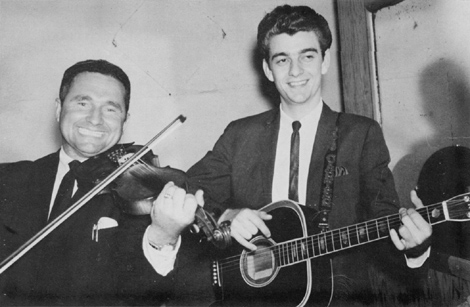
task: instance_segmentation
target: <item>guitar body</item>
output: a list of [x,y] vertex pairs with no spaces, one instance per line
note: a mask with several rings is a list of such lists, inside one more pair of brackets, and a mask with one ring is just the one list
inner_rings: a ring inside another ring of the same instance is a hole
[[290,240],[307,237],[308,233],[304,214],[301,208],[296,204],[290,201],[280,201],[268,205],[259,210],[270,213],[274,219],[265,222],[271,231],[272,237],[268,239],[261,235],[256,236],[250,241],[257,246],[256,252],[249,252],[240,246],[224,251],[223,255],[224,259],[213,262],[213,275],[218,297],[221,301],[218,305],[229,306],[304,306],[310,297],[312,288],[312,269],[310,260],[301,261],[294,264],[285,264],[290,259],[282,259],[293,257],[291,252],[280,255],[283,251],[269,248],[280,242],[286,242]]
[[[335,268],[339,271],[334,273],[331,257],[338,252],[350,253],[353,248],[388,238],[391,229],[398,229],[402,224],[400,214],[394,214],[330,230],[315,233],[316,227],[310,211],[294,202],[287,200],[269,204],[259,210],[273,215],[272,220],[265,221],[271,232],[271,239],[258,234],[250,241],[257,246],[257,251],[247,251],[237,244],[219,253],[218,260],[214,261],[212,267],[212,277],[217,301],[216,306],[328,306],[333,293],[332,283],[334,287],[335,301],[341,302],[342,306],[351,306],[349,296],[355,301],[364,302],[371,299],[368,288],[361,288],[361,283],[356,283],[352,278],[358,279],[355,263],[345,262],[341,264],[340,257],[335,258]],[[441,203],[431,204],[416,210],[429,224],[434,225],[447,221],[470,221],[470,193],[465,193],[451,198]],[[359,254],[341,254],[356,257],[351,259],[359,265],[365,263]],[[342,269],[353,269],[348,275]],[[361,279],[368,280],[368,276]]]

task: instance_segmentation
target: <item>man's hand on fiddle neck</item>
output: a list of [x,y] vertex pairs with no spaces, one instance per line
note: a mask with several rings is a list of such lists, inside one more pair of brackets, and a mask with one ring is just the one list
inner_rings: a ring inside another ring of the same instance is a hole
[[169,182],[165,186],[160,194],[154,202],[151,212],[151,216],[152,222],[149,228],[148,237],[150,242],[155,245],[175,244],[183,230],[194,222],[195,214],[198,205],[203,206],[204,203],[202,190],[197,191],[195,195],[187,193],[184,189],[177,187],[173,182]]

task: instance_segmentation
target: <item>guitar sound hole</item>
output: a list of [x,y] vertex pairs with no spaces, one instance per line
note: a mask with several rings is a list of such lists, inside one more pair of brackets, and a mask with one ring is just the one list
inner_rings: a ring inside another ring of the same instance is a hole
[[271,247],[276,243],[273,241],[260,236],[253,239],[251,242],[257,246],[257,251],[250,251],[244,250],[240,258],[240,267],[243,278],[247,284],[253,287],[263,287],[269,284],[276,276],[279,270],[273,249]]

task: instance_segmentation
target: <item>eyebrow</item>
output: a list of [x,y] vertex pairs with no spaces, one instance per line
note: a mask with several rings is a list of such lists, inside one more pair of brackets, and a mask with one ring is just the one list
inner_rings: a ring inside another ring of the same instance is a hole
[[91,100],[91,97],[87,95],[79,95],[81,94],[75,96],[70,100],[74,101],[72,100]]
[[[311,47],[313,48],[306,48],[301,50],[300,53],[301,54],[303,54],[309,52],[314,52],[318,54],[319,52],[317,48]],[[284,52],[280,52],[272,55],[271,60],[273,60],[277,57],[282,56],[288,56],[288,53]]]

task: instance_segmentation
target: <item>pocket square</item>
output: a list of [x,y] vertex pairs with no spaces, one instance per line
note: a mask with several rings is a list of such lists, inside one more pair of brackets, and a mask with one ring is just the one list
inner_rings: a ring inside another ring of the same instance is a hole
[[337,177],[344,176],[349,174],[348,170],[343,166],[336,166],[335,171],[335,177]]
[[111,218],[107,217],[101,217],[98,222],[98,223],[93,225],[92,234],[92,240],[98,242],[99,234],[99,230],[102,229],[106,229],[111,228],[119,226],[118,225],[117,221]]
[[107,217],[101,217],[98,222],[97,225],[97,229],[104,229],[108,228],[117,227],[118,225],[117,221],[111,218]]

